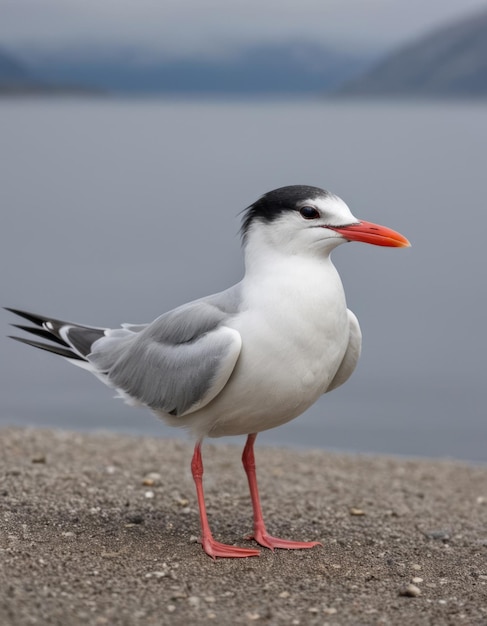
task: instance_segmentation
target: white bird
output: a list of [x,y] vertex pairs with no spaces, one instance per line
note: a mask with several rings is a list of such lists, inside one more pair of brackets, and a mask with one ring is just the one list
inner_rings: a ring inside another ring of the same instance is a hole
[[204,551],[212,557],[256,557],[260,551],[220,543],[213,538],[207,519],[202,481],[203,471],[201,447],[203,438],[248,434],[242,458],[250,489],[254,522],[253,538],[263,547],[294,549],[313,547],[319,543],[290,541],[270,536],[264,524],[257,485],[253,447],[257,433],[283,424],[299,416],[321,396],[344,383],[354,371],[361,349],[361,331],[356,317],[347,307],[341,280],[330,258],[331,251],[345,241],[360,241],[381,246],[406,247],[410,245],[407,239],[393,230],[355,218],[346,204],[337,196],[320,188],[299,185],[279,188],[264,195],[246,210],[242,226],[245,260],[245,274],[241,282],[224,291],[183,305],[158,317],[153,323],[138,325],[124,324],[118,329],[94,328],[12,309],[7,309],[31,321],[35,326],[16,326],[55,343],[50,344],[18,337],[12,338],[65,357],[69,361],[88,370],[130,402],[145,405],[170,425],[185,427],[191,431],[196,440],[191,466],[196,487],[201,523],[201,541]]

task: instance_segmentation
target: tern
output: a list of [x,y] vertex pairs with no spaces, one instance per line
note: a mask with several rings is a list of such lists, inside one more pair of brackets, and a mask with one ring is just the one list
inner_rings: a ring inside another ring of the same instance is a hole
[[265,548],[301,549],[321,545],[317,542],[290,541],[269,535],[264,523],[258,490],[254,454],[254,443],[259,432],[279,426],[299,416],[321,396],[345,383],[355,369],[361,350],[361,331],[356,316],[348,309],[341,280],[330,258],[331,251],[343,242],[356,241],[388,247],[409,247],[409,240],[391,229],[355,218],[344,201],[326,190],[312,186],[292,185],[269,191],[245,210],[241,229],[245,261],[245,275],[239,283],[221,292],[185,304],[162,315],[149,324],[123,324],[117,329],[90,327],[13,309],[8,310],[30,321],[34,326],[13,325],[52,343],[18,337],[11,338],[64,357],[70,362],[88,370],[130,403],[144,405],[169,424],[190,430],[196,441],[191,466],[198,500],[202,548],[211,557],[250,557],[260,555],[258,550],[223,544],[213,538],[207,518],[203,487],[202,441],[206,437],[248,435],[241,459],[248,479],[253,512],[253,539]]

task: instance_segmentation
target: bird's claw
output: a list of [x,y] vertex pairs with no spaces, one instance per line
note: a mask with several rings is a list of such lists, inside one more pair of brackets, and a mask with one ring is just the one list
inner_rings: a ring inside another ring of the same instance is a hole
[[305,549],[312,548],[316,546],[320,546],[324,545],[320,542],[315,541],[311,542],[302,542],[287,540],[272,536],[265,531],[256,530],[252,536],[245,537],[250,540],[253,539],[260,545],[269,549],[272,551],[276,548],[292,550],[295,549]]
[[239,547],[221,543],[214,540],[213,537],[203,537],[200,541],[205,552],[208,555],[215,560],[216,557],[227,558],[244,558],[256,556],[260,556],[260,552],[259,550],[244,548],[239,548]]

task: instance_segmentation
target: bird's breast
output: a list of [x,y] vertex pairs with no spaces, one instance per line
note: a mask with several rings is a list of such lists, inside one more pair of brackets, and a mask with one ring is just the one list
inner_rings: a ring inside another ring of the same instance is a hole
[[241,354],[234,371],[224,390],[208,408],[216,418],[209,434],[215,436],[256,432],[277,426],[296,417],[313,404],[329,385],[342,361],[348,344],[349,326],[345,299],[341,282],[336,272],[331,272],[321,282],[318,275],[300,277],[290,289],[289,275],[282,281],[276,280],[265,289],[256,289],[255,282],[245,295],[245,308],[227,324],[239,331],[242,338]]

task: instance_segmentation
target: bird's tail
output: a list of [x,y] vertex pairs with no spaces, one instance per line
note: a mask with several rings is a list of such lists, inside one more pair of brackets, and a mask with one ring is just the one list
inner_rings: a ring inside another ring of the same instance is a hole
[[61,356],[82,367],[86,367],[88,363],[87,356],[91,353],[94,342],[106,335],[106,329],[85,326],[6,307],[7,310],[31,322],[33,326],[18,324],[11,324],[16,328],[51,342],[50,343],[17,336],[10,336],[10,338],[26,344]]

